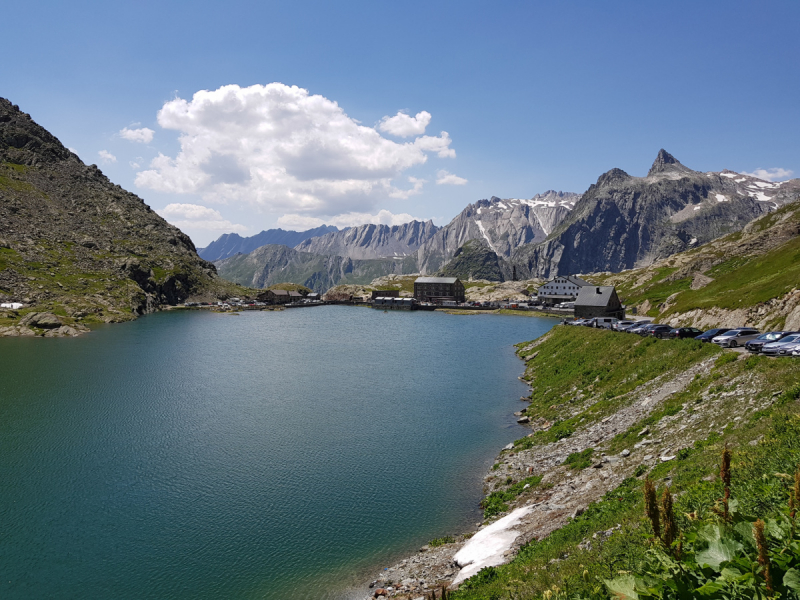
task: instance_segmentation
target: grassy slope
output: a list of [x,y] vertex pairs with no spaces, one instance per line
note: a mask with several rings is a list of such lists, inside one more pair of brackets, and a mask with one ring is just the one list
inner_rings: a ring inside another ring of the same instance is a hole
[[[735,451],[733,497],[757,517],[772,514],[785,499],[786,479],[776,473],[792,473],[800,460],[800,424],[794,415],[798,412],[800,360],[745,357],[689,342],[649,341],[625,334],[561,327],[539,345],[520,344],[520,354],[527,359],[535,388],[531,413],[552,411],[552,419],[573,405],[583,419],[576,427],[596,422],[634,387],[663,373],[681,369],[719,353],[711,372],[694,380],[686,389],[668,399],[661,409],[614,439],[609,454],[629,446],[637,439],[634,430],[646,424],[654,426],[664,419],[679,419],[709,404],[722,409],[728,424],[707,429],[694,445],[680,452],[678,459],[655,466],[648,476],[662,484],[668,477],[672,491],[680,494],[676,507],[682,529],[690,526],[683,514],[695,511],[703,521],[716,519],[710,508],[721,494],[720,481],[703,479],[716,473],[721,449],[728,443]],[[641,466],[638,478],[630,478],[550,537],[526,545],[511,564],[483,571],[455,594],[455,598],[472,600],[541,598],[548,589],[553,598],[609,598],[603,581],[624,572],[641,572],[651,544],[649,525],[643,520],[642,481],[647,468]],[[745,400],[770,405],[761,411],[724,394],[745,382],[758,392]],[[522,439],[516,445],[547,442],[547,436]],[[592,537],[600,532],[600,541],[612,527],[615,532],[602,544]],[[591,548],[579,549],[578,543],[593,540]],[[588,466],[573,456],[577,469]],[[748,443],[765,436],[757,447]],[[579,399],[582,390],[588,399]]]
[[[676,255],[649,267],[620,273],[589,276],[593,282],[616,285],[621,298],[629,305],[642,305],[646,300],[650,303],[649,316],[666,318],[694,310],[715,307],[726,309],[749,308],[785,295],[800,284],[800,210],[799,203],[792,203],[752,223],[741,232],[731,234],[700,248]],[[714,281],[696,290],[690,289],[695,273],[702,273]],[[658,307],[674,294],[677,294],[668,305]]]

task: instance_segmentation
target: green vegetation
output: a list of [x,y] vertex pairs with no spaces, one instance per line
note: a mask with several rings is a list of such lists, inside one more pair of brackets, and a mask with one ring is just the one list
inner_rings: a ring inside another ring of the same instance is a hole
[[438,547],[447,544],[454,543],[455,539],[451,536],[444,536],[442,537],[433,539],[427,544],[431,547]]
[[580,327],[556,327],[548,334],[546,344],[518,344],[518,353],[527,363],[525,378],[534,384],[529,412],[554,423],[548,430],[536,432],[532,437],[523,438],[514,443],[518,450],[569,437],[576,428],[598,420],[613,413],[620,407],[630,401],[629,392],[668,373],[678,373],[700,361],[720,353],[718,346],[691,340],[661,340]]
[[481,506],[484,510],[484,518],[487,519],[495,515],[508,510],[507,502],[514,500],[522,492],[526,485],[530,487],[537,487],[543,478],[540,476],[531,476],[515,483],[508,481],[506,482],[512,484],[507,489],[495,491],[491,493],[481,502]]
[[584,469],[592,465],[592,455],[594,451],[593,448],[588,448],[580,452],[571,453],[565,460],[564,464],[569,466],[572,470],[579,470]]

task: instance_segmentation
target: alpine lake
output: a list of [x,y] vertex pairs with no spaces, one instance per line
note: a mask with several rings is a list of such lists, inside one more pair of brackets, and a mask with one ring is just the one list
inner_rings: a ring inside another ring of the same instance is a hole
[[482,477],[503,446],[527,433],[512,416],[529,390],[517,377],[525,370],[512,344],[537,338],[558,322],[553,319],[495,315],[456,315],[326,306],[234,315],[199,311],[167,311],[128,323],[102,326],[76,339],[0,338],[0,598],[119,599],[362,599],[379,571],[436,537],[463,532],[481,520]]

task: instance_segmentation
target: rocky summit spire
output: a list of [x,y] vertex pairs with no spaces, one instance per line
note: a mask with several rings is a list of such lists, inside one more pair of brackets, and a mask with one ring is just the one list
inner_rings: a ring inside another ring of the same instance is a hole
[[679,171],[690,172],[692,171],[680,163],[677,159],[662,148],[659,152],[648,174],[648,177],[669,171]]

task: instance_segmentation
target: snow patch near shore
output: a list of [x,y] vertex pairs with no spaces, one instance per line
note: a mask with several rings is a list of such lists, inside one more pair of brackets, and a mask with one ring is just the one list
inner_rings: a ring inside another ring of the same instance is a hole
[[509,558],[504,553],[511,548],[514,542],[521,533],[514,528],[521,523],[523,518],[533,511],[535,505],[529,505],[515,510],[510,514],[475,534],[453,557],[454,561],[461,569],[451,585],[457,585],[474,575],[486,566],[496,566],[508,562]]

